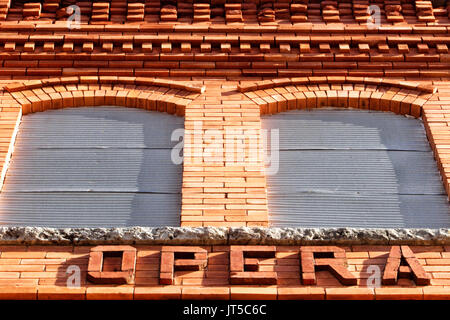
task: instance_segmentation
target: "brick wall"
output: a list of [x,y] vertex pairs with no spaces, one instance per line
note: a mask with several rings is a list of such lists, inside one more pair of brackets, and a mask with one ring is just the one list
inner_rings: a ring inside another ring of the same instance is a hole
[[[399,278],[396,284],[386,285],[381,283],[378,287],[368,286],[368,278],[375,273],[368,266],[378,267],[382,278],[391,248],[390,246],[359,246],[339,247],[345,252],[344,257],[347,268],[355,278],[356,284],[348,285],[343,284],[329,270],[315,271],[316,283],[308,285],[302,284],[300,268],[300,246],[238,246],[238,249],[274,251],[273,257],[259,258],[259,269],[257,273],[261,275],[273,273],[275,278],[274,284],[231,284],[230,279],[230,270],[233,266],[230,262],[230,250],[236,250],[236,246],[181,247],[185,251],[206,251],[207,267],[197,271],[175,271],[173,275],[173,284],[160,285],[160,267],[162,246],[135,246],[136,252],[135,276],[133,284],[95,284],[86,280],[88,269],[90,247],[86,246],[0,246],[0,299],[205,299],[338,299],[407,299],[411,300],[434,299],[448,299],[450,283],[450,248],[446,246],[410,246],[413,254],[430,278],[430,285],[416,284],[414,279],[406,277]],[[70,266],[78,266],[80,271],[80,288],[68,288],[67,284],[73,272]],[[113,271],[120,264],[115,258],[104,260],[103,270]],[[179,251],[180,247],[170,247]]]
[[[288,78],[250,82],[227,82],[225,86],[220,81],[206,80],[189,84],[185,82],[173,80],[166,81],[142,78],[82,76],[13,82],[5,87],[4,98],[6,102],[2,110],[5,114],[4,139],[10,142],[4,145],[5,168],[10,157],[17,125],[21,115],[56,108],[110,104],[166,112],[184,116],[186,133],[184,157],[181,226],[269,226],[267,206],[266,185],[262,150],[260,114],[270,114],[295,109],[317,108],[323,106],[348,107],[386,111],[415,116],[422,116],[443,177],[445,187],[448,192],[448,171],[445,166],[447,154],[441,146],[446,142],[434,136],[436,121],[436,102],[444,99],[433,84],[375,78],[349,77],[316,77]],[[212,138],[209,134],[212,130],[220,136]],[[239,159],[239,152],[243,152],[246,157]],[[257,155],[254,159],[247,156],[253,153]],[[234,144],[242,145],[238,152]],[[441,121],[446,118],[441,112]],[[221,154],[213,154],[218,150]]]
[[[80,25],[69,25],[68,1],[36,1],[24,5],[24,1],[0,0],[0,159],[2,184],[13,151],[14,139],[22,115],[56,108],[107,105],[134,107],[184,116],[186,133],[195,138],[186,142],[180,219],[182,226],[266,226],[270,224],[263,159],[236,161],[237,153],[205,154],[204,150],[218,142],[224,151],[232,138],[242,145],[245,154],[261,154],[260,115],[322,106],[349,107],[386,111],[422,117],[446,190],[450,192],[449,116],[450,94],[449,52],[450,36],[449,10],[447,6],[433,8],[430,1],[403,1],[389,5],[375,1],[380,8],[379,27],[367,25],[367,4],[356,1],[299,1],[270,3],[259,1],[226,4],[214,0],[202,5],[179,2],[174,7],[162,1],[106,1],[102,3],[80,2]],[[347,297],[433,298],[448,294],[448,247],[418,247],[413,249],[427,270],[432,272],[432,287],[419,288],[406,281],[398,287],[371,290],[361,287],[364,265],[384,259],[386,249],[379,247],[358,247],[346,248],[350,271],[358,275],[358,285],[354,290],[342,289],[328,273],[318,275],[319,287],[297,287],[296,259],[289,246],[277,248],[277,258],[288,257],[287,265],[268,264],[266,269],[275,270],[281,285],[295,285],[291,288],[271,286],[258,289],[228,286],[225,258],[228,248],[208,247],[208,256],[213,270],[200,274],[192,273],[181,276],[174,287],[144,287],[154,284],[157,270],[142,264],[141,259],[155,260],[154,248],[138,247],[137,286],[104,287],[84,286],[76,292],[55,285],[60,277],[59,268],[70,260],[79,261],[85,267],[88,247],[30,247],[1,247],[0,296],[10,298],[36,298],[72,297],[83,298],[202,297],[207,294],[222,298]],[[208,135],[212,130],[219,135],[216,142]],[[201,133],[201,141],[196,141],[194,133]],[[217,286],[209,289],[208,282]]]

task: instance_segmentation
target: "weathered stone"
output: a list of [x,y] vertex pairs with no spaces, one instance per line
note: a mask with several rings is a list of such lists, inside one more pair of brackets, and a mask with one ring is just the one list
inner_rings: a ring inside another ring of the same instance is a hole
[[249,244],[272,245],[342,244],[391,244],[430,245],[434,244],[441,245],[450,243],[450,229],[370,229],[348,228],[283,228],[241,227],[237,228],[201,227],[196,228],[182,227],[154,227],[96,228],[66,228],[62,229],[37,227],[0,227],[0,244],[98,244],[102,243],[115,244],[177,244],[192,245]]

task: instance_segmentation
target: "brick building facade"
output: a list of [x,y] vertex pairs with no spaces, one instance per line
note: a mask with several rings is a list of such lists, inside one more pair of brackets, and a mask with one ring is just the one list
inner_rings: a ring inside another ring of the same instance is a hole
[[[228,1],[110,0],[98,1],[44,0],[40,1],[0,0],[0,124],[2,185],[5,178],[22,117],[32,113],[64,108],[111,105],[163,112],[183,117],[186,134],[213,129],[222,132],[225,146],[227,129],[256,133],[256,146],[241,137],[245,148],[260,151],[261,116],[302,109],[325,107],[350,108],[390,112],[422,119],[446,192],[450,192],[449,116],[447,112],[450,102],[449,60],[450,1],[370,1],[358,0],[336,1],[293,0],[279,1]],[[200,298],[235,299],[429,299],[450,297],[450,248],[448,238],[428,244],[391,242],[378,245],[355,241],[348,244],[310,243],[316,247],[294,245],[230,246],[226,243],[176,247],[142,243],[122,248],[123,256],[102,256],[101,252],[121,248],[111,247],[101,248],[71,243],[59,245],[9,244],[6,240],[0,250],[0,297],[18,299],[196,299]],[[236,164],[234,159],[210,163],[205,155],[196,153],[199,142],[186,140],[182,178],[180,227],[270,227],[270,213],[268,209],[267,184],[263,159]],[[76,264],[80,266],[82,282],[79,288],[67,288],[67,266]],[[379,266],[382,272],[382,286],[374,288],[367,286],[369,264]],[[128,269],[123,270],[126,259],[130,259]],[[120,269],[127,274],[112,274]]]

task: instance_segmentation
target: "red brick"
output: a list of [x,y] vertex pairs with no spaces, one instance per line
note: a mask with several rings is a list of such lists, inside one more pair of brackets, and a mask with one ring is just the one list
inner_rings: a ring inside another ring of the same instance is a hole
[[422,288],[400,288],[375,288],[375,299],[378,300],[423,300],[424,297]]
[[447,288],[441,287],[425,287],[423,288],[424,298],[426,300],[450,300],[450,288],[446,287]]
[[186,287],[182,287],[182,299],[191,300],[226,300],[230,299],[230,287],[200,287],[196,288]]
[[0,292],[0,299],[3,300],[33,300],[37,299],[37,288],[35,287],[13,287],[7,286],[9,287],[1,287]]
[[84,300],[86,296],[86,288],[80,287],[81,288],[60,287],[54,286],[56,287],[41,287],[41,285],[38,289],[38,299],[41,300]]
[[134,291],[134,299],[137,300],[176,300],[181,299],[181,288],[173,286],[158,286],[156,287],[136,287]]
[[368,288],[360,288],[351,287],[347,288],[325,288],[326,294],[326,299],[329,300],[374,300],[375,298],[374,289]]
[[325,299],[325,289],[318,287],[278,287],[278,299],[281,300],[321,300]]
[[86,291],[86,299],[89,300],[133,300],[133,295],[134,287],[102,287],[88,287]]
[[231,299],[234,300],[277,300],[277,287],[248,287],[232,286],[230,290],[231,290]]

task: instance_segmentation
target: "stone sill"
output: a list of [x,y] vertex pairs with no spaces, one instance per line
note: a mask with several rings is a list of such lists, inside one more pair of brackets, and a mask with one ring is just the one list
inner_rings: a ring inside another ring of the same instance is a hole
[[228,228],[224,227],[135,227],[113,228],[55,228],[33,227],[0,227],[0,245],[87,245],[110,244],[137,244],[160,245],[242,245],[246,244],[259,245],[398,245],[402,244],[409,245],[450,245],[450,229],[409,229],[397,228],[393,229],[371,228],[283,228],[241,227]]

